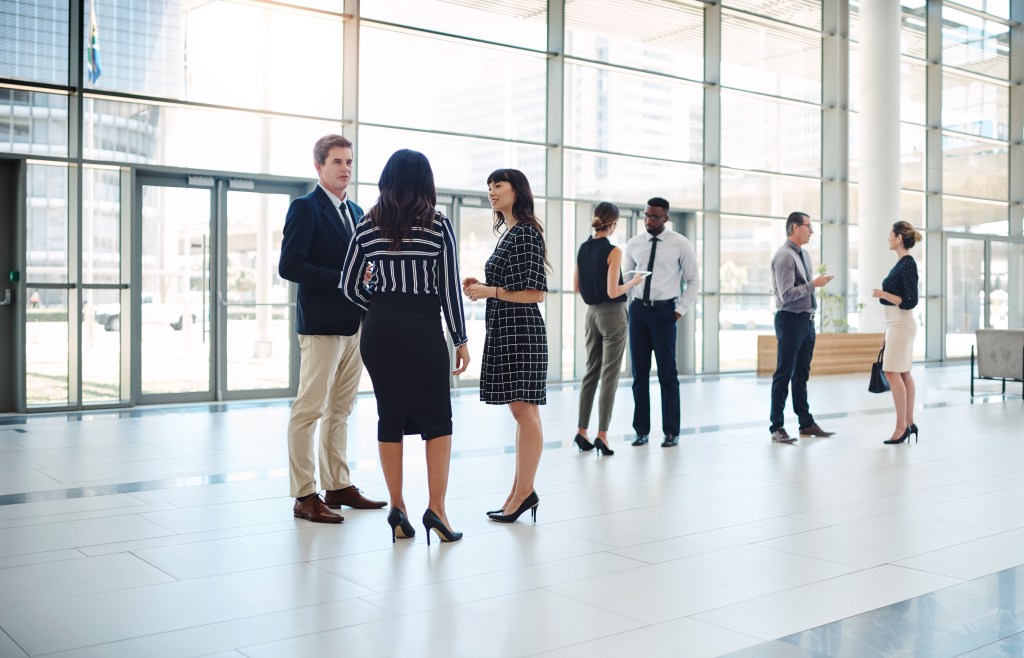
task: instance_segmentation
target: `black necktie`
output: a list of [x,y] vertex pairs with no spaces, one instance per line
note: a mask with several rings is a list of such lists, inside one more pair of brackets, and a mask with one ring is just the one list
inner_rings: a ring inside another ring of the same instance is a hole
[[339,208],[341,215],[341,221],[345,235],[350,237],[354,231],[354,225],[350,225],[350,220],[346,205],[346,202],[342,202]]
[[650,299],[651,280],[653,277],[653,268],[657,245],[660,240],[656,237],[652,237],[651,241],[652,245],[649,260],[647,266],[647,271],[652,273],[645,278],[642,300],[643,303],[648,303]]

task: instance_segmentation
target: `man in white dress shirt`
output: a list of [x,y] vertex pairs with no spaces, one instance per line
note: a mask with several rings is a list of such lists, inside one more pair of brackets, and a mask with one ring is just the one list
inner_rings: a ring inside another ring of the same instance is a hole
[[648,201],[645,211],[646,233],[635,236],[627,242],[624,252],[623,265],[625,269],[651,272],[643,283],[630,289],[629,320],[629,341],[632,361],[634,409],[633,427],[636,433],[632,445],[641,446],[648,443],[651,421],[649,384],[652,351],[656,360],[661,394],[663,440],[662,447],[677,447],[680,428],[680,399],[675,346],[678,320],[694,305],[699,285],[699,275],[694,247],[687,238],[666,227],[669,216],[669,202],[656,196]]
[[[350,480],[347,459],[348,419],[353,410],[361,372],[360,335],[363,310],[345,297],[341,287],[343,262],[356,225],[364,214],[361,208],[346,196],[353,168],[353,143],[342,135],[326,135],[316,142],[313,153],[319,180],[315,190],[291,202],[284,224],[279,267],[281,278],[297,283],[296,324],[300,349],[300,366],[297,396],[293,403],[288,426],[288,438],[291,496],[295,498],[293,516],[319,523],[342,523],[343,517],[331,511],[344,505],[359,509],[380,509],[387,503],[366,498]],[[319,420],[320,430],[318,455],[320,488],[315,479],[314,435]],[[324,499],[319,496],[319,489],[325,490]]]

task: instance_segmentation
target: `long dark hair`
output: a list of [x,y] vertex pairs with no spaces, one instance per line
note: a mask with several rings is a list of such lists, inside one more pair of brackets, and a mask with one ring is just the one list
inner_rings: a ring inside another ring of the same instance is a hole
[[[544,258],[546,269],[550,272],[552,268],[547,256],[546,242],[541,223],[534,211],[534,200],[528,180],[520,170],[506,168],[496,170],[489,175],[486,182],[490,185],[496,182],[505,182],[511,185],[515,196],[511,213],[516,222],[528,225],[536,229],[544,246]],[[502,212],[494,210],[494,230],[497,234],[499,229],[507,224],[506,218]]]
[[415,150],[403,149],[394,153],[384,166],[379,181],[379,198],[367,213],[367,217],[379,228],[382,236],[390,242],[388,250],[395,251],[400,249],[402,240],[411,238],[413,227],[429,228],[435,219],[436,192],[432,170],[426,156]]

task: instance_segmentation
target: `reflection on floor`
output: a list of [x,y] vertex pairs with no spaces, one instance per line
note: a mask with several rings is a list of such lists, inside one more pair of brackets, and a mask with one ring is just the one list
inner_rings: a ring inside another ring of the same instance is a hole
[[[499,656],[771,656],[1021,656],[1024,627],[1024,452],[1024,404],[1015,385],[1010,396],[969,399],[967,366],[918,368],[920,444],[882,446],[894,427],[889,398],[866,393],[866,375],[822,376],[811,381],[811,404],[820,425],[839,434],[786,446],[768,441],[769,379],[743,376],[686,380],[681,384],[685,430],[679,448],[628,445],[632,408],[628,386],[620,387],[612,430],[614,457],[575,451],[576,388],[552,388],[543,415],[547,446],[538,478],[538,523],[493,524],[482,513],[503,501],[513,474],[513,425],[507,409],[482,405],[472,391],[455,396],[455,447],[448,501],[448,517],[467,537],[457,544],[427,546],[423,531],[392,546],[385,511],[346,511],[341,527],[294,520],[287,494],[285,441],[288,402],[196,405],[0,419],[0,656]],[[374,497],[386,497],[376,458],[374,402],[366,397],[358,402],[350,446],[354,482]],[[406,500],[416,522],[427,501],[421,441],[406,440]]]

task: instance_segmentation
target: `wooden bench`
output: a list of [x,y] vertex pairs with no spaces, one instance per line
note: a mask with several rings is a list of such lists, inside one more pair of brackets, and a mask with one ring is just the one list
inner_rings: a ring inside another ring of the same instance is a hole
[[[811,374],[832,374],[864,372],[869,373],[881,347],[884,333],[857,333],[839,334],[819,333],[816,337],[815,348],[811,364]],[[773,335],[759,335],[757,342],[757,375],[773,375],[777,364],[777,338]]]
[[[977,379],[1002,380],[1002,395],[1006,394],[1006,380],[1024,382],[1024,330],[978,329],[976,333],[977,354],[973,345],[971,352],[971,397],[975,396],[974,383]],[[1022,387],[1022,397],[1024,397],[1024,387]]]

